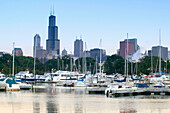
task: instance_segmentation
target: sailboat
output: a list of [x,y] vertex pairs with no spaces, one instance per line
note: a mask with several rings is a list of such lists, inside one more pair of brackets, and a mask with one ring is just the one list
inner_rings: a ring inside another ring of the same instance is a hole
[[11,91],[19,91],[20,89],[18,82],[17,84],[15,80],[14,69],[14,58],[15,54],[14,51],[15,53],[14,48],[15,43],[13,43],[13,63],[12,74],[14,78],[13,79],[9,78],[7,78],[1,79],[2,83],[3,81],[5,85],[6,83],[6,90]]
[[126,82],[126,75],[123,80],[113,80],[116,82]]
[[105,93],[106,96],[112,96],[116,94],[116,93],[123,94],[128,93],[137,92],[137,87],[133,87],[128,85],[127,83],[129,83],[128,79],[125,78],[128,78],[128,32],[127,34],[127,49],[125,49],[125,56],[126,54],[125,61],[125,76],[124,80],[116,81],[117,82],[125,82],[126,84],[127,85],[117,84],[110,84],[110,87],[108,88],[106,88]]
[[[131,78],[133,81],[140,80],[143,78],[141,76],[137,76],[138,62],[137,62],[141,55],[140,50],[139,48],[133,55],[132,57],[132,61],[134,61],[135,63],[135,69],[134,73],[132,72],[133,68],[132,63],[131,61]],[[135,71],[136,71],[136,76],[133,75],[135,75]]]
[[116,82],[126,82],[128,77],[128,33],[127,36],[127,46],[126,44],[127,47],[125,49],[125,64],[124,75],[125,75],[124,79],[120,80],[119,79],[117,80],[113,80]]
[[[161,68],[161,31],[159,29],[159,77],[163,76],[162,75]],[[157,81],[157,78],[156,80],[156,84],[152,87],[157,88],[164,88],[165,86],[161,81]],[[156,75],[155,74],[155,76],[156,76]]]

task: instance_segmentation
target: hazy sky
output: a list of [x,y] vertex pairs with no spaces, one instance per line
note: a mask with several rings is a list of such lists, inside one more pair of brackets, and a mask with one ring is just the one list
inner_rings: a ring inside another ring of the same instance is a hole
[[99,47],[100,38],[102,41],[102,47],[106,49],[106,53],[110,55],[115,53],[119,47],[119,41],[126,39],[126,33],[129,33],[129,37],[135,37],[138,39],[138,43],[141,47],[142,51],[149,49],[154,45],[158,45],[159,37],[158,32],[160,27],[162,32],[162,45],[170,48],[170,0],[26,0],[0,0],[0,51],[6,51],[11,53],[12,49],[12,43],[15,42],[16,47],[21,47],[23,51],[25,56],[32,56],[33,44],[33,38],[35,34],[39,34],[41,37],[41,43],[44,48],[46,48],[46,40],[48,37],[48,18],[50,14],[50,8],[54,5],[55,14],[57,17],[57,24],[59,28],[59,38],[61,42],[61,51],[65,48],[69,53],[74,51],[73,48],[74,48],[73,43],[76,37],[82,35],[83,41],[87,42],[87,50],[95,47]]

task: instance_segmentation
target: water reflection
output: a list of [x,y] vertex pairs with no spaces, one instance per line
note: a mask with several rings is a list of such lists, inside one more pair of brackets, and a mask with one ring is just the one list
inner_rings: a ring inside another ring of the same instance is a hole
[[137,102],[132,99],[135,97],[128,97],[130,98],[126,97],[124,98],[122,97],[123,100],[119,102],[120,108],[119,106],[120,110],[120,113],[137,113],[136,107],[137,109],[136,103]]
[[48,113],[59,113],[59,104],[55,103],[58,101],[54,101],[57,99],[55,95],[56,93],[55,88],[51,87],[50,87],[47,94],[49,95],[47,96],[46,97],[47,101],[46,104],[46,108]]
[[40,103],[38,102],[33,102],[33,112],[36,113],[40,113]]
[[59,105],[58,105],[54,102],[48,102],[46,103],[47,111],[49,113],[59,113]]
[[137,113],[137,111],[133,109],[129,110],[127,109],[122,109],[121,108],[120,113]]
[[74,102],[74,109],[75,113],[83,113],[83,98],[82,98],[75,96],[75,99],[79,99],[78,100]]
[[10,113],[14,110],[14,113],[64,113],[138,113],[136,112],[145,113],[150,113],[152,112],[157,113],[161,112],[162,113],[168,113],[170,110],[169,105],[170,107],[170,98],[168,97],[162,98],[164,97],[146,97],[144,96],[130,97],[108,98],[103,95],[90,95],[86,93],[86,89],[76,88],[71,88],[55,87],[52,85],[48,85],[44,88],[38,88],[32,92],[30,89],[30,91],[8,92],[1,92],[0,95],[1,96],[0,103],[0,112],[5,113]]

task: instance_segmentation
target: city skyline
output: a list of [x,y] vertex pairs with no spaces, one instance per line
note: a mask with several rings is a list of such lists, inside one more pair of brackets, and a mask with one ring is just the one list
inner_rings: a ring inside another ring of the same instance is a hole
[[5,51],[11,53],[12,47],[12,43],[15,42],[16,46],[22,48],[25,56],[32,56],[33,50],[33,38],[35,34],[39,34],[41,38],[42,47],[46,47],[46,41],[48,38],[48,17],[49,17],[51,8],[54,6],[54,14],[56,17],[56,25],[59,26],[59,38],[61,41],[61,51],[65,48],[69,53],[74,51],[74,41],[76,37],[82,35],[83,41],[87,43],[87,50],[94,48],[99,47],[99,42],[102,37],[102,48],[106,49],[107,54],[111,55],[116,53],[116,52],[119,47],[119,42],[126,39],[126,33],[129,33],[129,38],[137,38],[139,44],[143,52],[152,48],[152,46],[156,46],[159,45],[159,27],[162,31],[162,46],[170,47],[169,45],[170,41],[168,38],[170,34],[168,31],[170,26],[169,19],[170,19],[170,15],[168,14],[170,2],[166,0],[163,2],[156,0],[146,1],[148,0],[138,1],[114,1],[108,0],[104,2],[100,0],[97,2],[88,0],[86,1],[80,1],[76,0],[70,1],[53,1],[37,0],[36,2],[32,0],[26,1],[16,0],[18,1],[1,1],[0,14],[1,15],[0,22],[1,26],[0,28],[1,32],[0,36],[2,40],[0,45],[1,49],[0,51]]

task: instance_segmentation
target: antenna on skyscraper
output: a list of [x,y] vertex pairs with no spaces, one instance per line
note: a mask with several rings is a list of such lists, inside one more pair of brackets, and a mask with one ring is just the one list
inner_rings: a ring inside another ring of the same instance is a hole
[[50,15],[52,15],[52,5],[50,8]]
[[76,38],[77,40],[77,35]]
[[82,39],[82,35],[80,35],[80,39]]
[[54,4],[53,6],[53,16],[54,14]]

